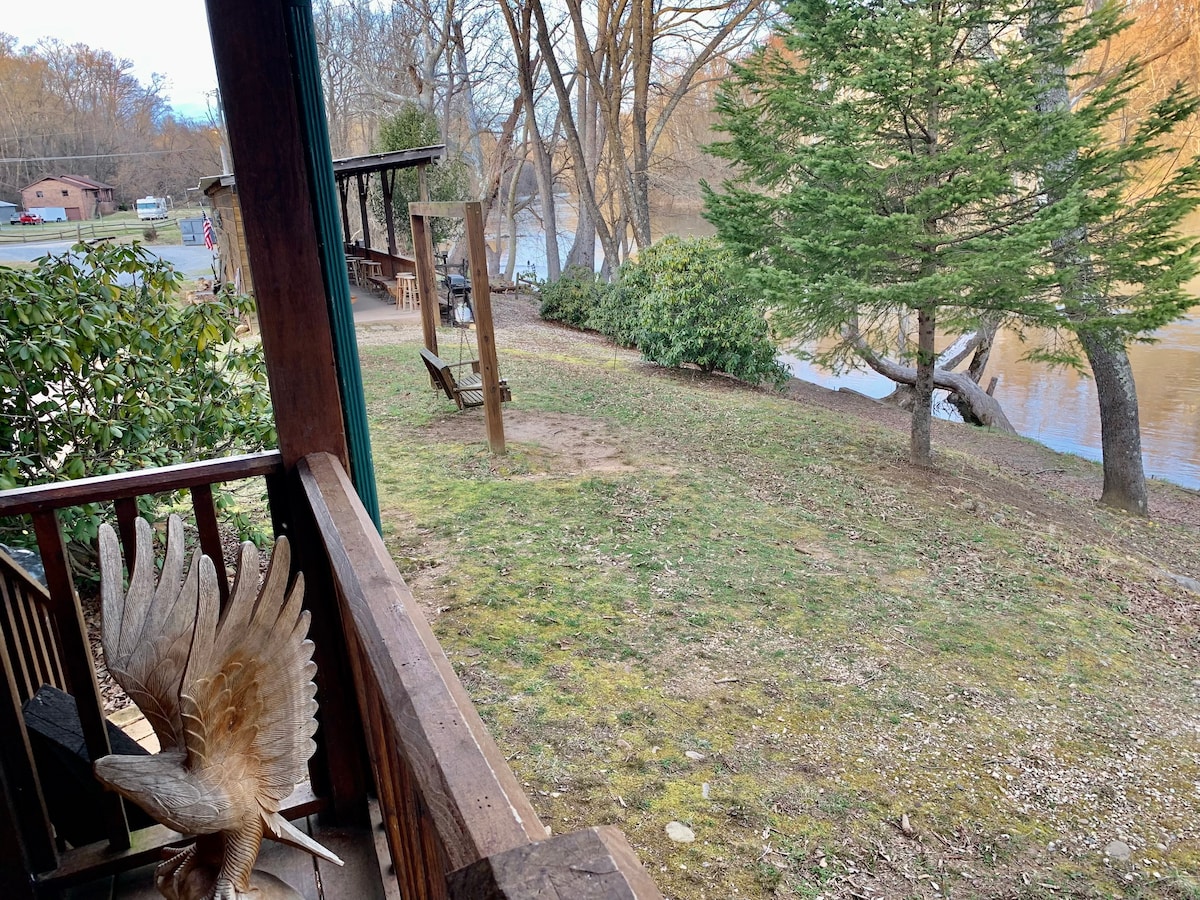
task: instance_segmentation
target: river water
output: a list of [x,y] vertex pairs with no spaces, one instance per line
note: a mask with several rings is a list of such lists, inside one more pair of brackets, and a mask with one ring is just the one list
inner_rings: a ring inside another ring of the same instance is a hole
[[[1145,468],[1148,475],[1200,491],[1200,304],[1187,317],[1156,332],[1156,343],[1132,345],[1129,352],[1137,387]],[[995,374],[1000,380],[995,394],[1018,433],[1061,451],[1100,461],[1101,445],[1098,407],[1093,380],[1075,372],[1021,360],[1029,348],[1010,333],[999,334],[983,382]],[[846,387],[879,398],[893,391],[893,382],[869,370],[835,374],[785,353],[779,357],[796,377],[832,388]],[[526,224],[518,226],[517,269],[545,276],[545,256],[540,232],[532,215]],[[656,239],[664,234],[711,235],[714,229],[697,215],[659,216],[656,220]],[[573,209],[564,208],[564,254],[569,242],[568,229],[573,226]],[[956,418],[953,408],[938,403],[939,415]],[[1200,303],[1200,278],[1190,286]],[[1200,231],[1200,215],[1190,223],[1192,231]]]

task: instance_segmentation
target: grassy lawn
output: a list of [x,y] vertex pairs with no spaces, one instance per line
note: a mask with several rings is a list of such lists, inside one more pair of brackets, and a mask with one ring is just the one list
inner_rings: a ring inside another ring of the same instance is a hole
[[[416,336],[361,346],[386,540],[465,684],[545,821],[557,833],[609,822],[620,825],[667,897],[1200,897],[1200,727],[1197,598],[1161,575],[1166,563],[1141,547],[1174,548],[1173,570],[1200,576],[1195,526],[1142,522],[1098,510],[1086,498],[1044,497],[1041,513],[996,501],[1021,473],[977,473],[974,460],[942,449],[939,468],[971,473],[953,490],[906,467],[907,437],[883,426],[696,374],[659,370],[590,336],[527,325],[498,332],[501,364],[515,397],[505,410],[509,455],[491,459],[483,439],[482,409],[461,413],[429,391]],[[691,828],[695,841],[673,842],[664,830],[673,821]]]
[[110,237],[125,242],[136,240],[153,245],[160,244],[179,244],[182,240],[178,219],[197,217],[202,213],[199,209],[180,208],[172,211],[166,220],[140,221],[135,211],[116,212],[99,219],[90,219],[78,222],[47,222],[37,225],[9,225],[7,218],[0,222],[0,243],[17,243],[58,240],[90,240],[103,237]]

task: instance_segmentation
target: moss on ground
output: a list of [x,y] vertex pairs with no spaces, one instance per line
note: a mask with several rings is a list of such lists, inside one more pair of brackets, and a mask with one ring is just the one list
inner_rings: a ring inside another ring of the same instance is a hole
[[[890,430],[713,378],[649,367],[585,335],[558,333],[543,346],[532,328],[501,334],[502,364],[513,389],[508,456],[493,460],[481,439],[480,410],[460,414],[430,391],[413,342],[361,347],[386,538],[457,670],[548,825],[558,832],[604,823],[619,824],[669,897],[1200,897],[1190,873],[1200,871],[1200,713],[1195,614],[1167,622],[1152,610],[1196,601],[1159,576],[1157,559],[1129,551],[1129,531],[1157,528],[1175,542],[1196,536],[1193,528],[1134,521],[1067,498],[1045,498],[1067,517],[1089,517],[1087,540],[996,496],[1018,473],[990,475],[986,505],[966,489],[950,493],[905,468],[906,442]],[[691,826],[697,841],[675,845],[663,833],[670,820]],[[1118,839],[1133,851],[1127,862],[1103,854]],[[942,451],[941,468],[972,464]],[[600,463],[579,448],[606,449]]]

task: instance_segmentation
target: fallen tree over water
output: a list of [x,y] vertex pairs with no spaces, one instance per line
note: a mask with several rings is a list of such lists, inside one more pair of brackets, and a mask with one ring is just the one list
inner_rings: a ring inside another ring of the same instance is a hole
[[[978,355],[967,372],[955,372],[950,370],[969,354],[985,344],[990,348],[992,329],[986,328],[960,338],[939,357],[934,373],[934,387],[951,392],[952,400],[963,415],[964,419],[1011,434],[1017,433],[1005,415],[999,402],[979,385],[977,380],[982,372],[982,365],[977,365]],[[843,338],[855,352],[870,368],[900,385],[913,386],[918,373],[915,368],[878,355],[855,328],[843,330]]]

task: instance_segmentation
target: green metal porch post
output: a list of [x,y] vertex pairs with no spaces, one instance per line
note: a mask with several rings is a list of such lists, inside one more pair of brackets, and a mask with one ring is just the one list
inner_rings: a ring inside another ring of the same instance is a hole
[[332,166],[332,154],[324,108],[311,0],[291,0],[287,9],[288,36],[306,153],[323,274],[329,303],[334,350],[349,456],[351,478],[356,490],[378,529],[381,524],[363,387],[340,227],[338,194]]

